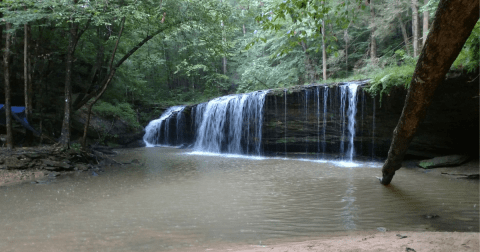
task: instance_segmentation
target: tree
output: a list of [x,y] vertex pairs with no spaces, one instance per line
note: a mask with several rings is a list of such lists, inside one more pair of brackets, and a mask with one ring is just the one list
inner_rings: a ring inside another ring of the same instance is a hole
[[413,54],[415,58],[419,55],[421,47],[420,46],[420,23],[418,11],[419,7],[418,4],[418,0],[411,0],[412,16],[412,28],[413,38],[412,42],[413,46]]
[[400,167],[409,144],[417,130],[419,124],[425,116],[426,110],[430,103],[437,87],[443,80],[446,74],[462,48],[479,18],[479,0],[441,0],[435,15],[435,18],[416,66],[409,88],[402,113],[398,123],[393,133],[393,139],[389,150],[387,159],[383,165],[381,183],[387,186],[391,181],[395,173]]
[[10,59],[9,61],[10,55],[11,33],[10,28],[11,30],[11,24],[7,22],[6,25],[6,40],[4,52],[4,77],[5,93],[5,97],[6,131],[7,131],[6,144],[8,149],[13,149],[13,133],[12,122],[11,101],[11,97],[10,74]]
[[[425,10],[423,13],[423,38],[422,42],[423,41],[422,45],[424,45],[425,44],[428,32],[429,20],[429,14],[428,10]],[[429,0],[424,0],[425,7],[427,5]]]
[[375,15],[374,5],[373,0],[371,0],[369,1],[370,5],[371,23],[371,47],[370,54],[372,62],[375,62],[377,58],[377,46],[375,32],[376,32]]

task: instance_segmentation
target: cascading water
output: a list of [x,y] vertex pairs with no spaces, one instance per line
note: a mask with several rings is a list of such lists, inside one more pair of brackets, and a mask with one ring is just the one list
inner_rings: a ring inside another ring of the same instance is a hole
[[[307,130],[308,120],[308,102],[309,90],[307,89],[305,89],[305,116],[304,129]],[[305,153],[308,153],[308,134],[305,138],[305,147],[306,145]]]
[[354,145],[355,131],[355,117],[357,109],[356,110],[357,101],[357,97],[356,93],[357,93],[358,84],[349,84],[348,87],[349,91],[348,93],[349,103],[348,112],[347,110],[348,121],[349,143],[347,152],[347,156],[349,161],[352,161],[353,157],[355,153]]
[[326,147],[326,137],[327,119],[327,109],[328,91],[329,91],[328,86],[326,86],[324,87],[323,100],[323,130],[322,134],[323,138],[322,145],[322,149],[323,157],[325,157]]
[[[356,154],[355,145],[362,146],[363,140],[356,139],[356,131],[363,129],[365,94],[361,92],[361,114],[362,126],[356,127],[357,102],[359,86],[366,82],[352,82],[331,87],[326,86],[307,87],[299,92],[294,90],[283,89],[284,114],[281,113],[281,105],[277,108],[277,95],[273,94],[266,100],[268,91],[261,91],[245,94],[224,96],[192,107],[185,111],[185,107],[171,107],[158,119],[151,122],[146,128],[144,139],[147,146],[192,144],[196,154],[201,152],[216,153],[241,154],[257,156],[264,155],[277,155],[283,151],[285,156],[289,153],[302,155],[316,151],[317,159],[327,159],[327,153],[337,154],[345,165],[350,165]],[[316,123],[313,119],[311,113],[316,113]],[[363,131],[359,135],[360,139],[365,136]],[[266,112],[264,117],[264,106],[267,102]],[[361,155],[365,155],[362,149],[359,149]],[[286,105],[289,101],[293,106]],[[372,156],[373,152],[373,139],[372,141]],[[263,134],[262,129],[268,133]],[[375,114],[375,103],[373,108]]]
[[197,129],[194,150],[203,152],[243,154],[261,155],[261,149],[262,130],[263,120],[263,109],[265,96],[268,91],[260,91],[246,94],[225,96],[214,99],[207,103],[201,104],[196,107],[196,121]]
[[[179,114],[184,110],[185,106],[175,106],[169,108],[161,115],[159,119],[153,120],[146,126],[145,131],[146,132],[143,139],[147,147],[151,147],[161,145],[169,145],[173,144],[169,140],[169,128],[170,120],[175,116]],[[178,123],[177,119],[177,128],[179,128]],[[176,128],[175,130],[177,133],[178,131]]]
[[284,117],[285,135],[284,143],[285,145],[285,157],[286,159],[287,151],[287,89],[284,89],[284,102],[285,106],[284,111]]
[[374,146],[375,140],[375,110],[376,110],[375,106],[376,106],[375,102],[375,98],[373,98],[373,112],[372,123],[373,127],[372,128],[372,152],[371,150],[372,156],[372,160],[374,159],[375,155],[375,150]]

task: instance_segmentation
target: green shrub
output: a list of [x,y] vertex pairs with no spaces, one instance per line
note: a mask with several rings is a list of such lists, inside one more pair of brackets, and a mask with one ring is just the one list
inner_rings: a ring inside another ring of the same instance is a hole
[[133,109],[130,104],[125,102],[121,103],[118,103],[114,105],[110,103],[102,101],[98,101],[92,109],[96,113],[106,118],[111,119],[120,119],[124,121],[133,128],[137,128],[141,126],[137,121],[136,117],[136,113]]

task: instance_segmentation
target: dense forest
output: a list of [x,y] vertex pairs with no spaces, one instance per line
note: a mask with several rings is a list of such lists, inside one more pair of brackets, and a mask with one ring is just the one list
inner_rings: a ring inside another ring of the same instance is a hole
[[[140,128],[159,113],[161,108],[170,105],[202,102],[216,96],[323,82],[334,82],[342,80],[371,79],[369,89],[374,95],[386,92],[391,85],[403,85],[409,82],[432,22],[439,0],[344,0],[319,1],[315,0],[143,0],[2,0],[1,7],[2,23],[0,27],[2,38],[0,43],[3,53],[1,90],[5,90],[5,95],[1,95],[0,103],[24,107],[27,120],[47,138],[60,140],[62,146],[69,148],[74,139],[71,135],[72,116],[79,113],[89,115],[91,111],[107,118],[120,118],[135,128]],[[478,22],[451,69],[470,72],[478,71],[480,26]],[[9,108],[7,109],[7,127],[1,126],[3,135],[8,127]],[[26,133],[27,140],[34,137]]]

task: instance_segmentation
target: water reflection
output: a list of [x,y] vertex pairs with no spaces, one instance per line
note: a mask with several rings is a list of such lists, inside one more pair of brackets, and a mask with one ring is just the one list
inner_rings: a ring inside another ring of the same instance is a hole
[[[183,150],[167,148],[145,148],[134,150],[128,150],[118,157],[126,160],[139,159],[141,163],[115,168],[95,178],[85,173],[59,178],[56,183],[48,185],[24,184],[0,189],[0,251],[81,251],[99,249],[106,251],[152,251],[167,250],[189,246],[201,246],[214,242],[245,242],[255,244],[271,238],[304,237],[314,236],[324,232],[352,230],[375,230],[379,227],[395,230],[479,231],[479,191],[478,182],[453,180],[405,169],[398,172],[392,185],[382,187],[375,177],[380,172],[378,168],[359,167],[349,168],[339,167],[330,162],[322,163],[285,159],[267,159],[259,160],[213,156],[189,155]],[[426,219],[425,215],[438,215],[440,218]]]

